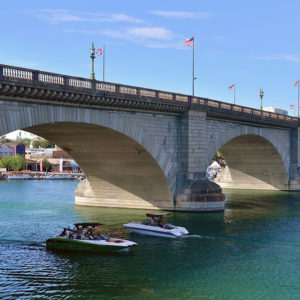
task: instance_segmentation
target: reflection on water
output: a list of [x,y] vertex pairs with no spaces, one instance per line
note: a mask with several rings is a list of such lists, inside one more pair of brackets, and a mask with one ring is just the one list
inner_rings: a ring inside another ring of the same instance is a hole
[[[168,218],[168,222],[182,225],[190,231],[191,236],[174,239],[147,237],[129,233],[121,224],[131,221],[142,221],[147,211],[105,208],[78,207],[74,205],[73,191],[76,187],[76,182],[0,182],[0,299],[14,299],[18,298],[29,299],[39,298],[46,299],[149,299],[163,298],[169,299],[300,299],[299,283],[300,279],[298,264],[300,257],[300,208],[299,193],[252,191],[227,191],[227,204],[225,212],[205,214],[172,213]],[[72,253],[46,251],[44,242],[47,238],[61,232],[61,227],[70,225],[76,222],[101,222],[105,233],[137,241],[138,246],[128,252],[111,254]]]

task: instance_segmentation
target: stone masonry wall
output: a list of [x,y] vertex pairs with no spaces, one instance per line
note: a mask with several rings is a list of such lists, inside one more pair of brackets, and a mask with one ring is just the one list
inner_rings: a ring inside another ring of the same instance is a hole
[[168,181],[171,190],[174,194],[176,186],[177,160],[176,154],[177,132],[177,117],[172,115],[154,114],[123,111],[96,110],[64,106],[29,104],[24,103],[0,101],[0,135],[19,129],[26,129],[26,128],[43,124],[49,124],[57,122],[69,122],[93,124],[103,126],[120,132],[133,139],[146,149],[153,157],[157,162],[163,171]]

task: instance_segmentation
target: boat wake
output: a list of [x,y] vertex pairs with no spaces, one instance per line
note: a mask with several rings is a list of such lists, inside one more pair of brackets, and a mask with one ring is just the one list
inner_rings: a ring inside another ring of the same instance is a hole
[[190,235],[186,235],[179,237],[182,238],[199,238],[204,239],[202,238],[207,239],[215,239],[214,237],[204,236],[196,234],[192,234]]
[[43,241],[30,241],[18,240],[14,240],[2,239],[4,240],[0,240],[0,244],[7,245],[27,246],[43,247],[45,246],[45,242]]

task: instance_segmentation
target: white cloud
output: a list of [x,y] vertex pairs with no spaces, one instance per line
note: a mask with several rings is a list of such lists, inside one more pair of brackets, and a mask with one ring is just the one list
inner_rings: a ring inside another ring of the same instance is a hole
[[134,27],[136,28],[132,28],[128,29],[128,34],[137,37],[145,39],[143,38],[157,39],[167,39],[169,40],[173,38],[173,33],[167,29],[160,27]]
[[67,29],[62,32],[71,33],[87,34],[89,35],[100,34],[102,33],[100,31],[90,30],[79,30]]
[[219,36],[215,37],[215,39],[217,42],[224,43],[225,43],[230,39],[226,36]]
[[183,41],[166,42],[159,41],[161,42],[154,41],[150,41],[146,43],[145,46],[149,48],[165,48],[182,49],[186,49],[186,48],[182,42]]
[[60,9],[39,9],[34,11],[26,11],[31,14],[32,14],[36,17],[54,23],[78,22],[118,22],[137,23],[141,23],[142,20],[124,14],[106,13],[95,13],[77,12],[68,10]]
[[266,56],[253,56],[250,58],[257,60],[269,60],[288,61],[293,62],[300,63],[300,55],[268,55]]
[[186,19],[208,19],[212,17],[213,15],[213,14],[206,12],[197,12],[179,11],[152,11],[149,13],[156,15],[169,18]]
[[95,35],[103,35],[119,39],[126,40],[140,44],[146,47],[157,48],[175,48],[179,49],[183,48],[184,41],[181,37],[179,42],[175,40],[179,38],[174,33],[166,28],[161,27],[133,27],[129,28],[124,28],[120,30],[107,29],[97,30],[74,30],[70,29],[64,31],[71,33],[77,33]]
[[2,62],[5,64],[15,66],[26,68],[35,69],[40,66],[39,65],[39,64],[35,62],[31,61],[14,60],[12,60],[8,59],[8,60]]

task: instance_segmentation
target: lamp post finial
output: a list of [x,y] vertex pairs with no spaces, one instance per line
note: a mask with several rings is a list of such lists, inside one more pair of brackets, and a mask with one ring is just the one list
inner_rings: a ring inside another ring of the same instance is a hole
[[92,41],[92,45],[90,51],[91,49],[91,55],[90,55],[92,62],[92,66],[91,79],[94,80],[95,78],[94,67],[95,51],[94,45]]

